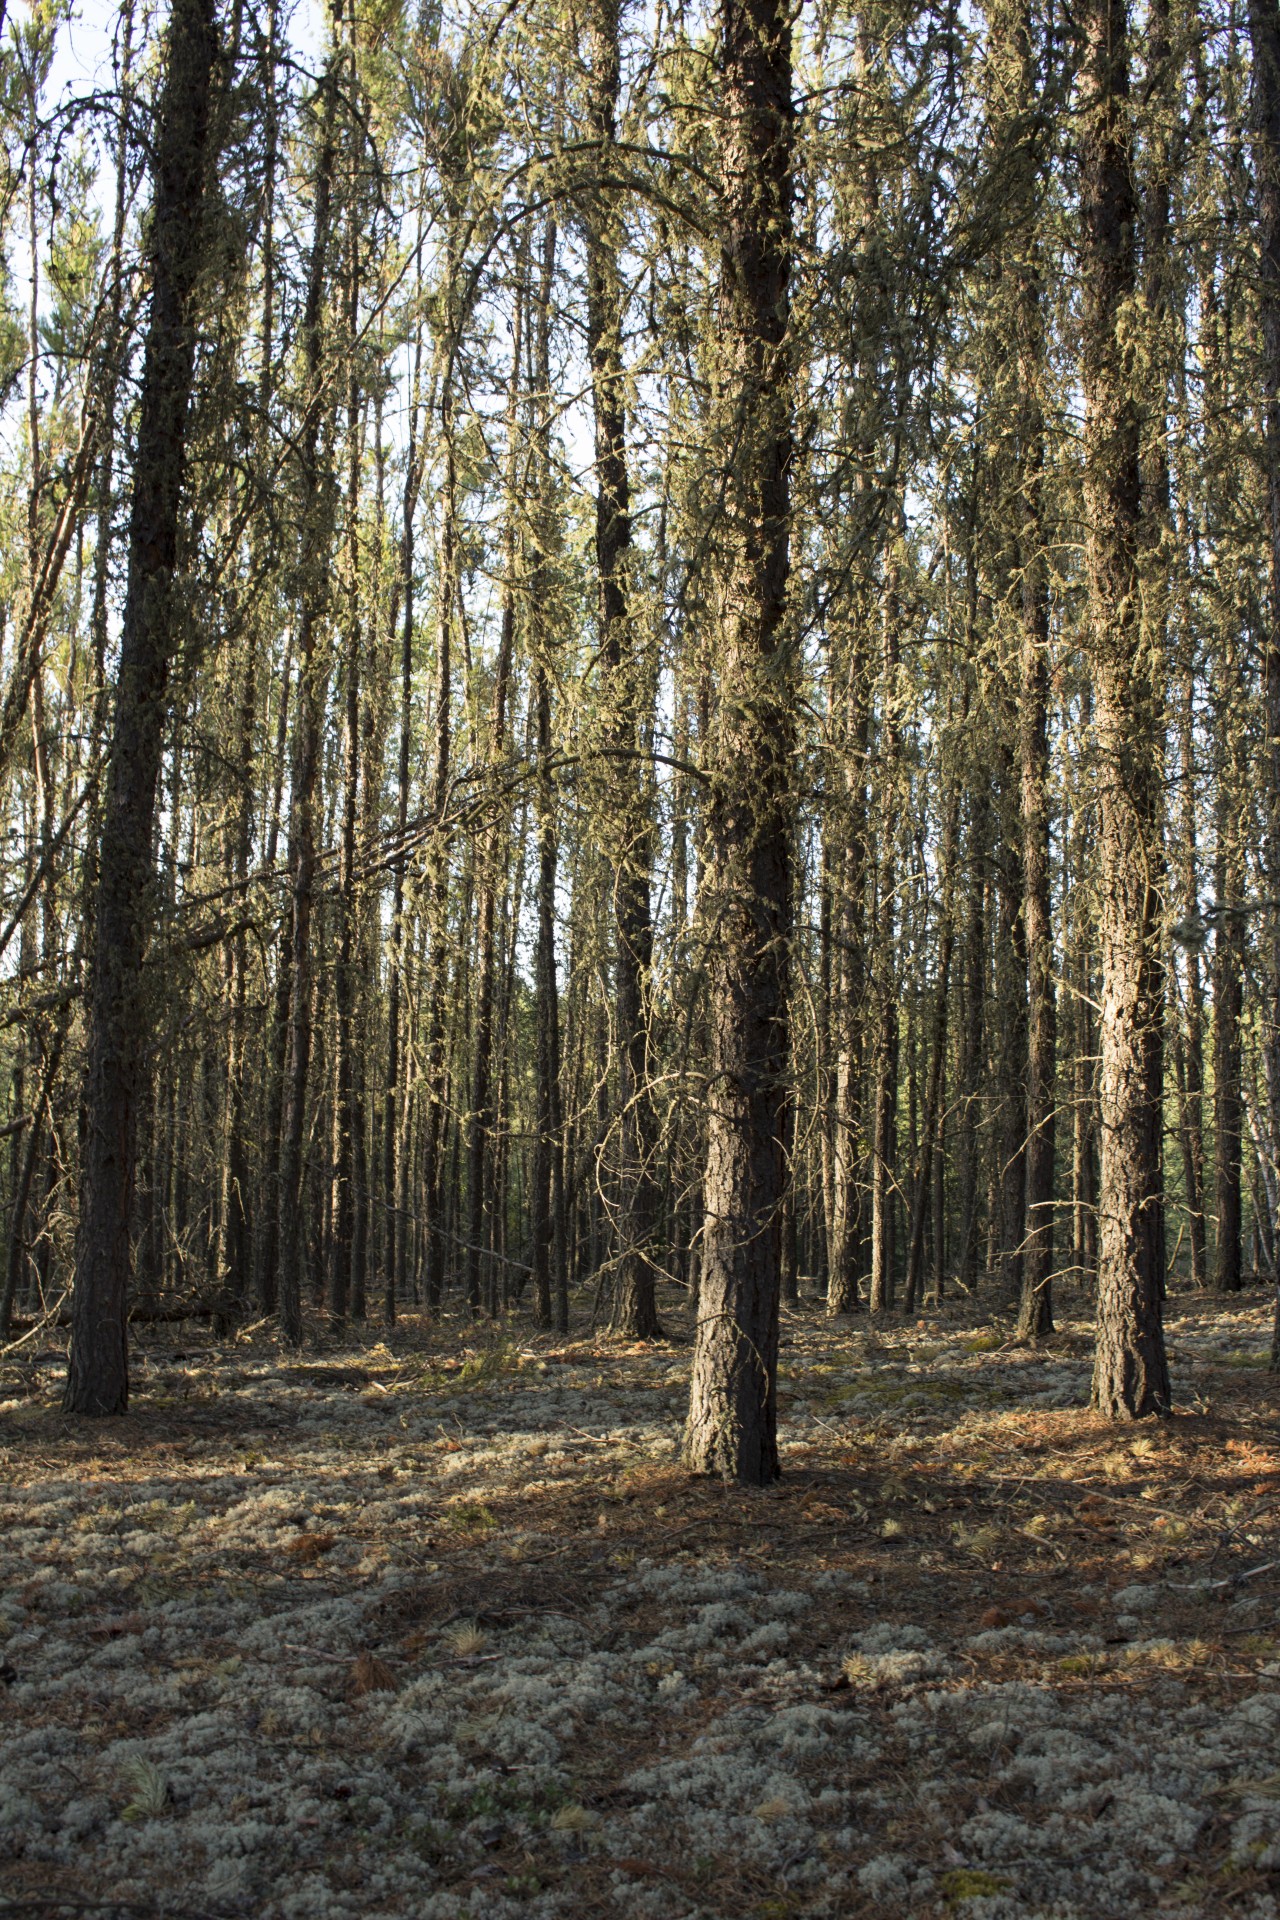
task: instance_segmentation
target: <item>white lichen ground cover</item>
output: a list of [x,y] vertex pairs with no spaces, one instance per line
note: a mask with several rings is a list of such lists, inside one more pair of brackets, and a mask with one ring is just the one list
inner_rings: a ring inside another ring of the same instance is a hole
[[1179,1417],[1118,1432],[1088,1413],[1088,1332],[1075,1323],[1039,1354],[1004,1347],[1000,1328],[953,1309],[925,1326],[828,1325],[815,1308],[788,1315],[783,1380],[785,1481],[767,1494],[727,1491],[683,1475],[675,1458],[689,1347],[553,1346],[522,1331],[486,1346],[456,1323],[291,1359],[257,1337],[217,1353],[197,1331],[147,1341],[129,1419],[95,1426],[61,1418],[56,1365],[17,1359],[0,1372],[0,1909],[283,1919],[387,1915],[416,1920],[961,1915],[971,1920],[1098,1920],[1111,1915],[1275,1917],[1280,1886],[1280,1567],[1278,1561],[1273,1380],[1263,1369],[1269,1303],[1254,1295],[1227,1309],[1182,1295],[1170,1317]]

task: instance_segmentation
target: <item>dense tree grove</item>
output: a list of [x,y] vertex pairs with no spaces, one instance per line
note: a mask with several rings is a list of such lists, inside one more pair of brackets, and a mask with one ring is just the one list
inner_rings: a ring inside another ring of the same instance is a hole
[[219,1331],[272,1315],[291,1344],[344,1322],[450,1309],[566,1327],[571,1309],[650,1338],[673,1286],[699,1299],[687,1463],[752,1483],[775,1475],[779,1299],[816,1294],[833,1314],[922,1312],[957,1288],[1018,1302],[1021,1338],[1045,1338],[1062,1288],[1097,1296],[1096,1406],[1119,1419],[1168,1410],[1175,1393],[1160,1326],[1168,1281],[1230,1291],[1277,1270],[1280,1146],[1280,7],[1163,0],[825,5],[343,0],[292,14],[280,0],[130,0],[111,15],[93,84],[67,77],[84,29],[60,0],[35,0],[3,25],[0,562],[2,1338],[70,1320],[69,1411],[120,1412],[128,1402],[126,1316],[204,1311]]

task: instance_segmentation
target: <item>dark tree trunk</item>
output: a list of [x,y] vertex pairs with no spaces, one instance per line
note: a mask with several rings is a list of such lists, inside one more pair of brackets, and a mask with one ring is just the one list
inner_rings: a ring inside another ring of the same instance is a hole
[[1141,510],[1140,438],[1134,361],[1125,332],[1135,292],[1135,199],[1131,167],[1127,0],[1091,0],[1085,12],[1079,127],[1082,216],[1082,382],[1085,400],[1085,473],[1086,561],[1100,802],[1099,873],[1102,962],[1101,1081],[1102,1148],[1097,1329],[1093,1398],[1098,1409],[1116,1420],[1169,1411],[1170,1387],[1162,1323],[1165,1247],[1162,1166],[1163,981],[1160,944],[1162,857],[1160,838],[1162,763],[1161,662],[1143,658],[1138,568]]
[[702,912],[708,948],[711,1037],[702,1271],[684,1458],[690,1468],[750,1484],[766,1484],[777,1476],[776,1389],[787,1071],[795,655],[786,620],[792,431],[788,353],[792,108],[789,13],[779,0],[722,0],[720,11],[720,187],[724,225],[719,311],[723,445],[733,462],[724,475],[718,557],[723,593],[716,759],[706,822],[709,859]]
[[[648,670],[631,612],[628,576],[632,539],[622,339],[623,297],[617,258],[622,238],[616,189],[600,184],[592,194],[586,211],[587,341],[594,404],[599,653],[605,674],[604,760],[599,784],[614,890],[617,1087],[616,1160],[617,1244],[611,1320],[615,1332],[647,1339],[660,1333],[655,1297],[653,1244],[660,1211],[660,1194],[653,1170],[654,1130],[649,1074],[650,998],[653,940],[650,895],[651,830],[647,797],[649,776],[642,760]],[[612,165],[620,77],[618,0],[591,0],[587,18],[588,83],[587,128],[590,139],[598,144],[600,172],[607,175]]]
[[175,645],[169,598],[176,559],[195,344],[194,299],[203,253],[208,131],[217,39],[212,0],[174,0],[157,137],[154,207],[150,240],[152,295],[142,382],[129,540],[128,576],[98,866],[86,1074],[81,1199],[65,1410],[72,1413],[122,1414],[128,1406],[127,1299],[131,1273],[131,1213],[136,1164],[136,1118],[147,1053],[148,1015],[142,972],[150,918],[154,813]]
[[14,1149],[21,1151],[16,1164],[3,1288],[0,1294],[0,1341],[7,1341],[23,1263],[29,1253],[26,1226],[31,1188],[48,1116],[52,1090],[62,1058],[66,1035],[65,1017],[59,1023],[46,1054],[38,1096],[23,1136],[21,1132],[14,1134]]
[[551,637],[546,607],[552,527],[552,483],[550,436],[550,344],[551,300],[557,244],[557,224],[550,214],[546,223],[538,295],[535,358],[535,407],[537,542],[530,592],[532,630],[534,731],[537,759],[535,813],[538,859],[535,971],[535,1136],[532,1167],[531,1220],[535,1313],[539,1326],[549,1328],[554,1318],[560,1332],[568,1332],[568,1298],[562,1114],[560,1015],[555,936],[558,846],[552,754]]

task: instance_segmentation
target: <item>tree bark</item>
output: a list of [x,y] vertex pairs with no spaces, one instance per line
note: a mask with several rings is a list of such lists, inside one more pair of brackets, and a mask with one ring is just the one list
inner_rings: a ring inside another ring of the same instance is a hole
[[[853,634],[847,636],[848,657],[842,673],[842,766],[839,770],[839,815],[833,826],[838,845],[823,849],[829,879],[826,899],[830,1012],[828,1023],[834,1054],[829,1158],[830,1220],[826,1311],[833,1315],[858,1312],[868,1236],[864,1224],[863,1184],[866,1153],[864,1101],[867,959],[866,894],[869,863],[867,781],[870,716],[865,662],[861,656],[855,620]],[[870,612],[859,602],[858,613]]]
[[[408,1227],[399,1214],[404,1171],[400,1161],[401,1004],[407,934],[405,915],[405,839],[408,817],[413,708],[412,685],[415,593],[415,520],[422,473],[419,432],[423,339],[420,325],[415,331],[401,523],[400,584],[401,604],[399,714],[396,798],[396,834],[388,965],[387,1026],[387,1067],[382,1116],[382,1209],[383,1315],[387,1326],[396,1322],[397,1284]],[[422,271],[420,230],[415,256],[416,291],[420,296]]]
[[278,1302],[282,1337],[293,1347],[302,1341],[301,1287],[306,1218],[304,1147],[313,1035],[313,983],[312,925],[317,858],[314,809],[320,776],[325,673],[321,652],[323,623],[328,600],[328,552],[332,507],[326,475],[321,472],[320,441],[325,395],[322,368],[324,353],[324,299],[330,237],[340,50],[335,39],[322,83],[322,122],[315,174],[313,225],[302,330],[304,374],[302,430],[299,435],[298,663],[289,835],[291,980],[280,1165]]
[[537,302],[535,362],[536,549],[530,584],[532,694],[537,762],[535,813],[538,860],[535,972],[535,1135],[532,1170],[531,1221],[535,1314],[540,1327],[555,1325],[561,1333],[568,1331],[567,1240],[565,1213],[560,1013],[555,934],[555,902],[559,853],[552,755],[551,635],[547,604],[552,536],[550,345],[551,303],[558,235],[554,216],[547,215]]
[[[1258,213],[1258,296],[1261,324],[1261,359],[1268,585],[1263,665],[1267,734],[1265,859],[1272,894],[1280,897],[1280,7],[1275,0],[1249,0],[1248,20],[1253,59],[1252,137]],[[1267,1051],[1272,1161],[1280,1163],[1280,911],[1273,910],[1270,922],[1271,941],[1269,999],[1264,1020],[1264,1041]],[[1272,1370],[1280,1370],[1280,1294],[1278,1290],[1271,1358]]]
[[1019,736],[1024,940],[1028,979],[1025,1190],[1025,1220],[1018,1336],[1031,1342],[1053,1331],[1052,1298],[1057,1026],[1051,898],[1048,721],[1049,661],[1049,604],[1042,525],[1044,428],[1041,388],[1044,352],[1039,275],[1028,267],[1019,290],[1022,522],[1019,533],[1021,639]]
[[716,758],[706,823],[709,864],[703,909],[710,981],[711,1033],[703,1258],[684,1456],[687,1467],[749,1484],[768,1484],[777,1474],[776,1392],[788,1038],[788,965],[791,900],[791,805],[796,659],[787,617],[793,407],[789,375],[790,169],[794,118],[789,13],[779,0],[720,0],[720,189],[724,219],[719,307],[723,441],[732,461],[723,477],[720,572],[723,600]]
[[[1230,733],[1237,720],[1231,710],[1219,714],[1219,750],[1215,876],[1218,908],[1213,962],[1215,1183],[1216,1227],[1212,1284],[1218,1292],[1237,1293],[1243,1285],[1242,1236],[1242,1147],[1243,1117],[1241,1028],[1243,1001],[1244,925],[1242,913],[1244,876],[1237,815],[1241,802],[1233,767]],[[1240,698],[1239,680],[1227,661],[1219,668],[1227,685]]]
[[[469,1308],[474,1315],[480,1308],[484,1276],[486,1216],[486,1184],[495,1129],[494,1072],[495,991],[497,960],[495,919],[500,851],[509,820],[494,798],[495,817],[478,838],[477,983],[472,1082],[467,1144],[467,1210],[466,1289]],[[505,572],[499,641],[491,699],[488,765],[496,770],[505,747],[508,688],[511,675],[515,633],[515,591],[517,493],[519,470],[518,441],[520,375],[525,287],[517,287],[513,328],[512,368],[508,398]],[[492,1234],[492,1214],[487,1215]]]
[[[625,371],[622,348],[623,298],[618,265],[621,234],[617,190],[600,180],[586,207],[587,343],[594,407],[599,654],[604,671],[603,763],[597,787],[614,886],[614,984],[617,1073],[616,1172],[616,1254],[611,1321],[614,1331],[633,1338],[652,1338],[660,1332],[655,1298],[653,1246],[661,1198],[653,1171],[654,1127],[649,1077],[650,1007],[653,937],[650,900],[651,826],[647,801],[648,776],[642,757],[648,670],[629,603],[632,530],[626,439]],[[620,77],[618,0],[592,0],[587,13],[587,136],[596,144],[599,173],[606,177],[612,167]]]
[[[939,1138],[945,1070],[949,996],[955,925],[954,882],[958,843],[960,799],[957,791],[948,804],[940,856],[941,897],[939,946],[927,1070],[904,1288],[904,1312],[914,1312],[924,1266],[925,1231],[930,1193],[934,1183],[935,1145]],[[940,1258],[934,1265],[940,1271]]]
[[347,369],[346,444],[347,463],[344,600],[345,604],[345,656],[342,662],[342,764],[336,912],[337,951],[334,972],[334,1051],[331,1154],[330,1168],[332,1232],[329,1253],[328,1299],[332,1321],[341,1325],[349,1308],[355,1217],[353,1166],[356,1117],[354,1054],[357,979],[355,874],[360,768],[361,659],[362,645],[359,574],[359,512],[362,424],[360,383],[356,354],[359,324],[360,269],[358,233],[354,206],[348,216],[345,309]]
[[143,373],[129,540],[128,576],[98,869],[85,1093],[83,1166],[70,1352],[64,1405],[67,1412],[107,1415],[126,1412],[129,1392],[126,1316],[131,1271],[131,1208],[136,1166],[136,1120],[149,1028],[143,969],[151,911],[152,836],[175,638],[169,597],[176,560],[195,343],[195,294],[203,254],[209,118],[217,40],[212,0],[174,0],[159,121],[151,243],[152,295]]
[[1162,1168],[1163,988],[1161,945],[1162,662],[1143,658],[1138,569],[1141,509],[1140,434],[1129,316],[1135,296],[1135,203],[1130,152],[1127,0],[1091,0],[1085,13],[1079,123],[1082,231],[1082,382],[1085,399],[1086,568],[1100,804],[1099,863],[1102,975],[1100,1108],[1102,1127],[1098,1298],[1093,1403],[1114,1420],[1170,1411],[1171,1397],[1162,1321],[1165,1248]]

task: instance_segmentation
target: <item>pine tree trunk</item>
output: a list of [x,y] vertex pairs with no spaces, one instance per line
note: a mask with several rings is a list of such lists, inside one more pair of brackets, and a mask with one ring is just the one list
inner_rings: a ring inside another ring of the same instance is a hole
[[330,238],[339,53],[333,46],[322,85],[325,105],[315,174],[313,227],[302,329],[304,373],[302,430],[299,435],[298,673],[290,786],[289,856],[291,929],[290,942],[291,975],[280,1159],[278,1303],[282,1336],[291,1347],[302,1342],[301,1292],[306,1218],[305,1140],[313,1037],[313,914],[317,859],[315,809],[320,776],[325,687],[322,627],[327,606],[331,504],[320,462],[320,439],[325,399],[322,365],[324,353],[323,308]]
[[[495,1001],[497,958],[495,914],[499,863],[510,822],[494,800],[495,816],[480,837],[477,850],[478,876],[476,1025],[472,1052],[473,1068],[467,1142],[467,1173],[466,1290],[469,1309],[476,1314],[481,1304],[486,1222],[492,1234],[493,1222],[485,1203],[495,1125],[494,1074]],[[525,287],[520,285],[516,293],[507,417],[506,528],[504,540],[504,577],[500,632],[491,699],[488,763],[496,771],[505,748],[507,704],[515,638],[519,398]]]
[[536,549],[530,585],[533,727],[537,758],[535,813],[538,862],[535,952],[535,1135],[532,1166],[531,1221],[535,1314],[539,1327],[550,1328],[554,1316],[560,1332],[567,1332],[568,1310],[563,1131],[561,1109],[561,1037],[555,935],[558,840],[552,765],[551,638],[546,606],[550,572],[552,485],[550,434],[550,344],[551,300],[558,235],[555,219],[549,214],[544,229],[535,336]]
[[[415,519],[421,472],[418,438],[422,356],[422,329],[415,334],[412,384],[402,505],[400,568],[401,572],[400,699],[396,797],[396,845],[389,940],[387,1016],[387,1065],[382,1118],[382,1216],[383,1312],[386,1325],[394,1325],[397,1307],[397,1278],[401,1263],[400,1249],[408,1231],[400,1215],[401,1170],[398,1159],[400,1144],[401,999],[407,931],[405,921],[405,857],[403,846],[408,817],[412,731],[412,671],[413,667]],[[421,242],[416,255],[419,291],[421,282]]]
[[[1248,19],[1253,56],[1252,135],[1258,211],[1258,297],[1260,313],[1268,579],[1267,620],[1263,663],[1267,734],[1270,746],[1267,768],[1265,857],[1272,895],[1280,895],[1280,9],[1275,0],[1249,0]],[[1280,912],[1273,911],[1270,923],[1271,940],[1269,994],[1264,1021],[1264,1041],[1267,1051],[1272,1162],[1280,1164]],[[1280,1295],[1278,1291],[1271,1359],[1272,1370],[1280,1370]]]
[[[653,1170],[654,1125],[649,1078],[650,1002],[653,939],[650,896],[651,829],[647,802],[648,775],[642,760],[646,682],[650,678],[630,606],[631,516],[626,440],[625,377],[622,348],[623,297],[617,261],[622,237],[616,189],[601,183],[591,193],[586,218],[587,290],[587,347],[594,405],[599,652],[604,672],[603,764],[598,787],[606,844],[613,871],[617,1058],[616,1187],[617,1248],[611,1321],[615,1332],[637,1339],[659,1334],[652,1262],[661,1200]],[[600,172],[607,176],[612,168],[620,78],[618,0],[591,0],[587,15],[587,133],[598,148]]]
[[1038,1341],[1053,1331],[1052,1297],[1057,1029],[1050,877],[1049,755],[1047,733],[1049,672],[1049,606],[1042,522],[1044,427],[1040,394],[1044,351],[1038,275],[1028,269],[1020,293],[1020,398],[1022,409],[1022,521],[1018,546],[1022,635],[1019,743],[1021,794],[1023,921],[1028,983],[1026,1117],[1026,1229],[1023,1249],[1018,1337]]
[[834,830],[837,846],[823,851],[829,874],[829,1025],[834,1053],[833,1113],[830,1134],[830,1222],[826,1311],[834,1315],[858,1312],[868,1239],[864,1219],[863,1181],[866,1144],[863,1105],[865,1070],[867,873],[870,857],[866,774],[870,721],[865,665],[853,640],[843,672],[844,765],[840,770],[840,809]]
[[328,1302],[333,1321],[340,1326],[349,1308],[355,1220],[353,1169],[355,1126],[355,1079],[353,1059],[355,1041],[357,903],[354,896],[360,771],[361,665],[362,638],[359,599],[359,502],[362,428],[360,387],[355,357],[359,323],[359,248],[354,216],[349,223],[346,300],[346,346],[349,359],[347,387],[347,470],[345,548],[345,657],[342,663],[342,776],[336,914],[337,955],[334,970],[334,1051],[331,1171],[333,1233],[329,1253]]
[[[1214,955],[1214,1095],[1216,1232],[1212,1283],[1218,1292],[1237,1293],[1243,1285],[1242,1238],[1242,1142],[1243,1120],[1241,1028],[1243,997],[1244,922],[1240,910],[1244,888],[1238,821],[1239,798],[1231,764],[1231,744],[1225,737],[1237,717],[1227,710],[1219,715],[1216,884],[1218,907]],[[1226,662],[1219,668],[1225,685],[1240,694],[1239,681]]]
[[703,1256],[684,1459],[689,1468],[750,1484],[765,1485],[777,1476],[776,1391],[788,1038],[792,757],[796,661],[787,619],[792,425],[787,333],[790,256],[791,55],[789,15],[781,0],[723,0],[720,9],[720,187],[724,225],[719,309],[723,446],[733,461],[723,480],[718,562],[723,597],[716,755],[706,823],[709,864],[701,915],[708,945],[711,1039]]
[[154,208],[150,244],[152,290],[133,477],[127,584],[98,867],[85,1091],[81,1198],[65,1410],[103,1416],[127,1411],[129,1387],[126,1318],[131,1269],[131,1215],[137,1151],[136,1117],[146,1064],[149,1018],[142,971],[149,928],[154,814],[175,642],[168,599],[176,561],[195,344],[194,298],[203,254],[208,130],[217,42],[212,0],[174,0],[157,134]]
[[[954,882],[959,830],[959,792],[950,801],[946,816],[940,858],[942,892],[938,959],[934,988],[934,1002],[916,1176],[914,1184],[904,1295],[904,1309],[909,1315],[915,1308],[924,1268],[925,1234],[929,1199],[934,1187],[935,1143],[939,1140],[945,1070],[951,966],[954,947]],[[935,1269],[940,1272],[941,1256],[935,1256]]]
[[1082,382],[1085,400],[1086,567],[1100,803],[1099,874],[1102,962],[1101,1079],[1102,1158],[1094,1405],[1116,1420],[1169,1411],[1170,1388],[1162,1325],[1165,1249],[1162,1162],[1163,983],[1160,940],[1162,725],[1158,662],[1142,658],[1138,568],[1141,498],[1136,372],[1124,329],[1135,292],[1135,206],[1130,153],[1127,0],[1091,0],[1085,14],[1079,145],[1082,212]]
[[[1207,1285],[1203,1105],[1204,1081],[1204,1008],[1199,948],[1192,944],[1186,949],[1186,1007],[1176,1035],[1175,1063],[1179,1102],[1179,1134],[1187,1211],[1193,1285],[1200,1289]],[[1193,924],[1199,917],[1194,731],[1195,676],[1191,634],[1185,640],[1187,652],[1179,717],[1181,800],[1177,847],[1183,912]]]
[[449,971],[449,844],[443,824],[449,789],[452,730],[452,668],[458,561],[457,490],[453,395],[448,382],[440,406],[445,457],[438,564],[437,663],[435,693],[435,751],[429,804],[435,835],[430,857],[427,927],[429,970],[425,1048],[425,1110],[421,1179],[426,1218],[426,1299],[430,1311],[439,1310],[445,1289],[447,1243],[443,1218],[443,1178],[447,1144],[446,1105],[447,1093],[446,1018]]
[[868,1309],[873,1315],[889,1311],[895,1304],[896,1226],[895,1199],[900,1036],[897,938],[899,929],[896,842],[899,820],[897,684],[898,602],[896,579],[891,575],[885,593],[879,764],[877,771],[879,858],[876,879],[875,947],[872,974],[874,1025],[870,1079],[870,1262]]

